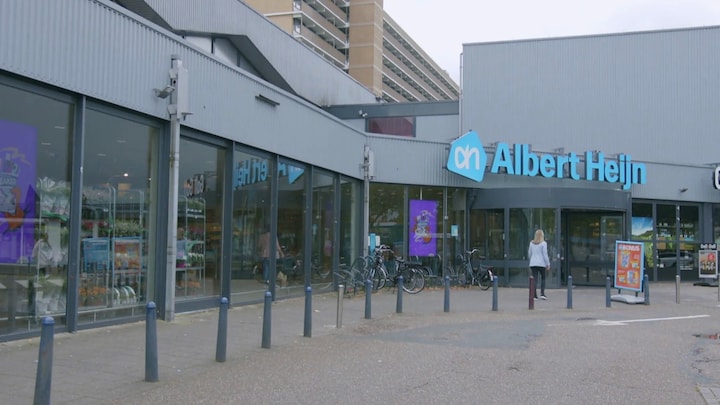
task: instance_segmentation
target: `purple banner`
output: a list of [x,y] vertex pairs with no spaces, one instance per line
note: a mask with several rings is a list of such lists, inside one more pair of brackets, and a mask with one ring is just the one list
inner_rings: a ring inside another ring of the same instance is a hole
[[36,128],[13,122],[0,120],[0,262],[9,263],[16,263],[25,261],[31,254],[34,247],[36,163],[36,153],[37,137]]
[[437,250],[436,238],[437,226],[437,212],[438,202],[431,200],[410,200],[410,218],[409,241],[409,256],[432,256],[436,254]]

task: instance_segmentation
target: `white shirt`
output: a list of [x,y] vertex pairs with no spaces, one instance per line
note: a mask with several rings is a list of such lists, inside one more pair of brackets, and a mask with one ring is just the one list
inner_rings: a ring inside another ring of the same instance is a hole
[[547,244],[544,240],[543,242],[537,244],[533,242],[530,242],[528,250],[528,256],[530,260],[529,267],[549,267],[550,263],[547,251]]

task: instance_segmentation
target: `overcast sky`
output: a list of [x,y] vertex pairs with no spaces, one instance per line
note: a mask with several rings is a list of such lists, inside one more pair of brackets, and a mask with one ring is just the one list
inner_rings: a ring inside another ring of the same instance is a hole
[[384,0],[384,9],[440,67],[446,70],[455,81],[459,84],[459,65],[462,44],[523,39],[581,35],[716,25],[720,25],[720,0]]

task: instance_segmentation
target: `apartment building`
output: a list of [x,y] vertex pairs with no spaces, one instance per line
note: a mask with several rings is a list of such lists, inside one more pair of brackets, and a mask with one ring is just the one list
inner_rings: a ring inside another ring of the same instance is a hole
[[386,102],[403,102],[457,100],[459,96],[459,88],[446,71],[439,67],[383,9],[383,0],[295,0],[291,2],[284,0],[246,0],[248,4],[298,40],[350,75],[369,89],[380,99]]

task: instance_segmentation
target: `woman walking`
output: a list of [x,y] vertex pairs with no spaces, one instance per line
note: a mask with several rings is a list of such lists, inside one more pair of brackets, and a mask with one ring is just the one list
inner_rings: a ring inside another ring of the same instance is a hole
[[550,268],[550,263],[547,250],[547,244],[544,238],[544,233],[542,229],[536,229],[534,239],[530,242],[528,250],[529,263],[535,282],[534,298],[538,299],[537,290],[537,286],[538,278],[540,278],[541,293],[540,298],[546,300],[547,298],[545,294],[546,278],[546,273]]

